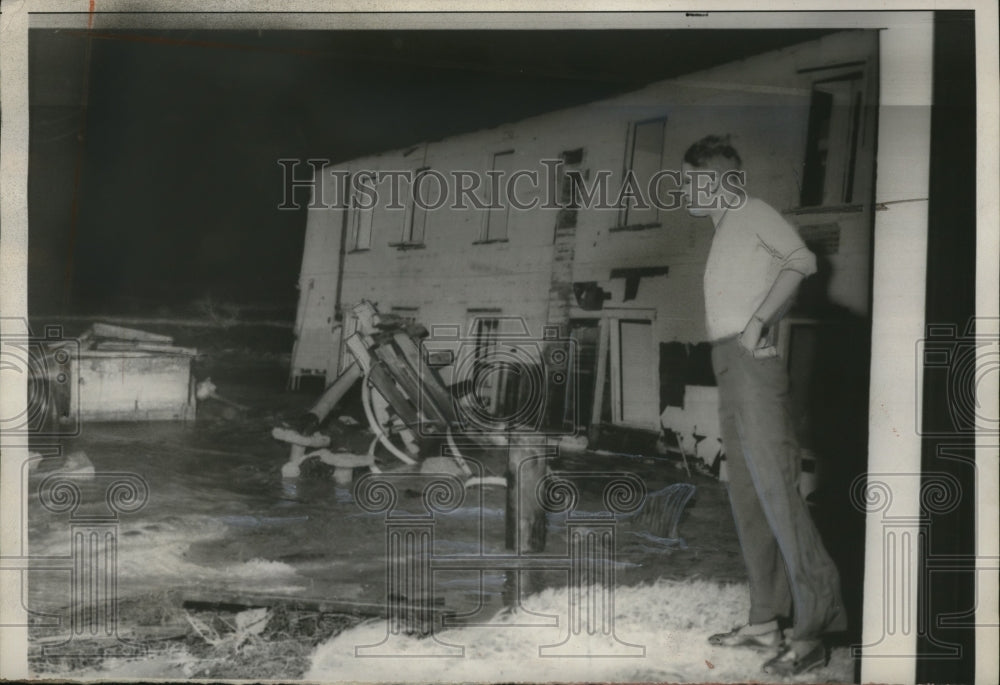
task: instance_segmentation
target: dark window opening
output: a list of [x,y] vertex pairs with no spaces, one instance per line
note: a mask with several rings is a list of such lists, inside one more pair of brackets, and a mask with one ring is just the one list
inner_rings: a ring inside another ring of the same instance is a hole
[[634,180],[633,189],[637,189],[642,198],[635,200],[623,199],[621,226],[632,226],[656,224],[659,220],[659,210],[651,201],[649,183],[654,174],[662,169],[666,117],[634,123],[631,127],[627,148],[627,161],[623,183],[629,182],[629,177]]
[[[404,214],[401,241],[398,245],[402,247],[420,245],[424,243],[425,228],[427,219],[427,202],[422,192],[421,202],[416,202],[412,194],[407,199],[406,210]],[[413,188],[417,188],[423,191],[423,184],[418,180],[429,170],[428,166],[417,170],[414,176]]]
[[[493,153],[491,169],[498,173],[498,187],[492,187],[494,182],[491,178],[488,188],[488,202],[491,208],[487,210],[486,222],[481,242],[495,242],[507,240],[510,214],[510,205],[504,191],[507,187],[508,180],[515,171],[515,157],[513,149],[500,152]],[[494,197],[497,192],[498,196]]]
[[[360,203],[368,203],[372,201],[369,197],[363,200],[357,199],[358,205],[355,205],[352,211],[351,250],[367,250],[371,248],[372,231],[372,227],[374,215],[374,206],[360,206]],[[364,176],[368,181],[368,185],[374,186],[374,177],[370,176]]]
[[863,101],[862,92],[864,82],[862,71],[814,83],[811,99],[805,160],[800,202],[803,207],[848,204],[854,202],[854,188]]

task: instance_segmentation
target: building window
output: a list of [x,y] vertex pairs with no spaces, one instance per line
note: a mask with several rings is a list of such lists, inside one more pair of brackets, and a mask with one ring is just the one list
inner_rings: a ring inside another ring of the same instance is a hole
[[[358,206],[358,202],[368,202],[369,198],[355,198],[351,210],[351,239],[350,244],[352,250],[367,250],[371,247],[374,206],[368,207]],[[367,185],[374,186],[374,177],[368,176],[369,181]]]
[[486,218],[482,236],[480,242],[494,242],[507,241],[510,215],[510,205],[505,193],[508,179],[515,171],[515,157],[513,149],[495,153],[492,157],[491,168],[496,175],[488,180],[486,192],[486,201],[491,208],[486,210]]
[[633,206],[633,201],[624,199],[621,211],[620,222],[622,226],[638,226],[659,224],[659,210],[650,202],[649,183],[654,174],[663,168],[664,137],[666,118],[657,118],[633,123],[630,128],[627,144],[626,164],[623,182],[623,192],[627,190],[624,184],[632,184],[631,190],[640,194],[640,198],[635,201],[639,206]]
[[577,188],[574,178],[579,178],[584,156],[584,148],[577,148],[562,152],[560,158],[563,163],[562,172],[558,179],[558,201],[561,206],[568,209],[578,209],[580,205]]
[[800,203],[802,207],[856,203],[855,176],[860,133],[864,83],[863,72],[858,71],[815,82],[812,89],[805,160]]
[[[426,220],[427,220],[426,199],[422,197],[420,202],[415,202],[411,192],[406,199],[407,204],[403,219],[401,240],[395,246],[402,247],[423,245]],[[411,188],[421,188],[420,177],[428,171],[427,167],[416,170]]]
[[501,418],[510,404],[509,397],[512,391],[516,393],[515,383],[511,383],[510,367],[500,361],[504,360],[501,337],[501,322],[500,318],[478,317],[475,323],[475,354],[470,381],[477,400],[486,415],[495,418]]

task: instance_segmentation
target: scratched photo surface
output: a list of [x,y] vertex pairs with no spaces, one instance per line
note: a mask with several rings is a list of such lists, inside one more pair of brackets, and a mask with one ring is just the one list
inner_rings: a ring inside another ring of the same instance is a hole
[[[924,436],[924,469],[872,476],[870,406],[884,384],[873,351],[877,281],[876,228],[927,210],[927,181],[879,191],[877,171],[902,157],[880,157],[881,116],[909,123],[930,107],[883,108],[885,51],[900,49],[871,26],[716,28],[314,29],[128,28],[97,15],[87,24],[28,30],[27,319],[17,341],[27,380],[24,528],[30,545],[21,573],[28,671],[32,678],[377,681],[859,682],[866,652],[915,659],[924,680],[975,678],[975,622],[923,625],[912,653],[889,654],[905,620],[975,610],[975,456],[967,439],[993,419],[953,394],[898,430]],[[961,354],[977,354],[972,306],[959,320],[953,303],[975,286],[934,272],[934,249],[949,264],[975,254],[975,190],[934,168],[932,157],[974,174],[975,54],[963,47],[975,26],[968,13],[925,20],[913,38],[937,49],[933,97],[951,100],[949,130],[897,126],[892,139],[949,192],[951,240],[932,233],[917,259],[950,295],[928,300],[927,323],[961,321],[937,337],[911,337],[901,355],[923,355],[925,387],[954,390]],[[958,561],[922,584],[918,599],[870,577],[919,553]],[[893,492],[920,492],[919,539],[885,533]],[[935,455],[925,438],[944,435],[955,448]]]

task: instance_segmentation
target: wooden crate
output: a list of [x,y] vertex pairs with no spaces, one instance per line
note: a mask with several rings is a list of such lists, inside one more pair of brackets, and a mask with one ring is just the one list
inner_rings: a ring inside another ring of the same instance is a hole
[[195,386],[191,373],[193,351],[179,348],[174,351],[107,350],[82,350],[73,376],[77,381],[70,398],[70,414],[79,415],[80,421],[127,421],[194,420],[196,407]]

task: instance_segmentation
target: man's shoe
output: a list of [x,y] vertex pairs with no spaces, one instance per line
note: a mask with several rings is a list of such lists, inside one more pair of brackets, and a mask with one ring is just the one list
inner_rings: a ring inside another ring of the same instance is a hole
[[783,636],[775,620],[764,624],[751,624],[740,626],[728,632],[710,635],[707,642],[714,646],[762,648],[774,648],[782,644]]
[[827,662],[826,646],[821,642],[800,656],[793,647],[787,647],[780,650],[777,655],[767,661],[763,666],[763,671],[768,674],[784,677],[798,675],[825,666]]

